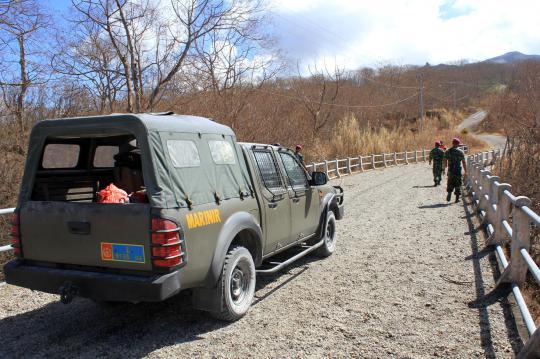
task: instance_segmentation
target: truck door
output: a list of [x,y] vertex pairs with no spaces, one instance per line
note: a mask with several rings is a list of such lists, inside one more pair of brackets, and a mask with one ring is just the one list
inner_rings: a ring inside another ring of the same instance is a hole
[[319,221],[318,214],[319,216],[319,200],[318,191],[310,187],[308,180],[307,175],[294,156],[288,152],[280,150],[278,153],[283,166],[284,175],[291,205],[292,229],[292,240],[296,241],[311,235],[316,232]]
[[261,209],[264,214],[264,220],[263,231],[266,237],[265,246],[265,254],[276,251],[290,242],[291,234],[291,206],[286,189],[281,176],[274,153],[269,149],[253,149],[253,154],[260,178],[259,182],[261,190],[260,195]]

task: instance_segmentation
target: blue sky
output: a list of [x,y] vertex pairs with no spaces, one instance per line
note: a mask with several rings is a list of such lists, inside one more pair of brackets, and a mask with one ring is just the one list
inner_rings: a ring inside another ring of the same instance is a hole
[[[442,0],[266,0],[272,19],[269,29],[282,51],[294,62],[299,61],[303,64],[337,64],[342,67],[353,68],[386,64],[422,64],[429,62],[433,64],[457,61],[462,59],[481,60],[511,51],[518,51],[531,54],[540,54],[540,0]],[[56,13],[68,10],[71,0],[55,0],[47,3]]]

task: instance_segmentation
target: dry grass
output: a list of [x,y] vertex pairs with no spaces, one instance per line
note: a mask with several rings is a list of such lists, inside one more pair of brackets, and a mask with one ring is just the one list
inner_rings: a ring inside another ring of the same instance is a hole
[[389,128],[383,127],[377,128],[363,127],[355,116],[349,115],[338,122],[334,129],[331,141],[327,144],[325,154],[327,158],[354,156],[382,153],[408,151],[416,149],[432,149],[436,140],[442,140],[447,144],[451,143],[452,138],[459,137],[463,143],[469,145],[472,151],[482,150],[486,144],[471,135],[461,134],[454,128],[463,120],[463,113],[452,113],[445,110],[440,110],[440,119],[436,118],[426,119],[423,131],[419,131],[414,127],[401,127]]

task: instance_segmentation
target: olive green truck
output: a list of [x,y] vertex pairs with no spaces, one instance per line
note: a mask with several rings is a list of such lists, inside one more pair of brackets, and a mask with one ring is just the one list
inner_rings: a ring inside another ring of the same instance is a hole
[[[311,251],[326,257],[334,251],[336,243],[336,219],[343,218],[343,189],[327,184],[326,174],[317,172],[308,175],[291,150],[279,146],[237,143],[232,129],[205,118],[164,113],[160,114],[125,114],[40,121],[32,129],[22,183],[12,227],[12,242],[16,258],[3,267],[7,283],[59,295],[64,304],[79,296],[102,302],[126,302],[162,301],[186,289],[192,289],[193,307],[207,311],[224,320],[237,320],[246,313],[254,297],[256,276],[273,273]],[[123,201],[103,203],[100,195],[110,183],[128,195]],[[280,252],[281,261],[268,260]]]

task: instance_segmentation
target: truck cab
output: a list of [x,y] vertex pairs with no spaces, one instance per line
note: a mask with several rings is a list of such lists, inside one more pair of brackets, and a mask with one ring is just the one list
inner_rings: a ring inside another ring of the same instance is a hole
[[[5,265],[4,272],[8,283],[46,292],[60,294],[63,302],[67,303],[77,296],[100,301],[162,301],[186,289],[192,289],[194,306],[207,311],[224,320],[237,320],[246,313],[253,299],[256,276],[275,272],[293,260],[269,267],[269,258],[292,247],[305,246],[295,257],[315,251],[324,257],[333,253],[335,246],[336,220],[343,217],[343,189],[326,184],[324,173],[307,174],[289,149],[269,145],[238,143],[233,130],[210,119],[166,113],[162,114],[125,114],[42,121],[34,127],[30,136],[28,155],[13,224],[12,243],[17,258]],[[114,187],[125,194],[120,202],[103,202],[102,195]]]

